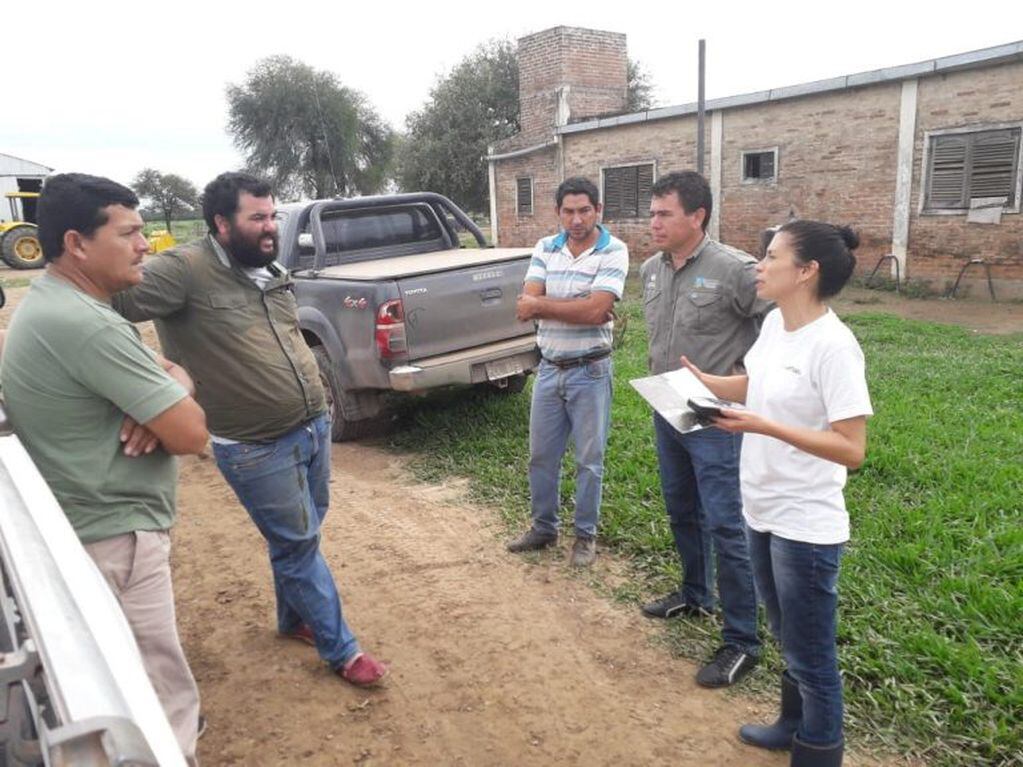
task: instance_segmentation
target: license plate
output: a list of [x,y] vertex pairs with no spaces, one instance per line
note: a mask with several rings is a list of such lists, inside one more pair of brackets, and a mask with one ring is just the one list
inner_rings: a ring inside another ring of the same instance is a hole
[[521,361],[518,357],[513,357],[493,361],[485,363],[485,367],[488,379],[494,381],[523,373],[523,366]]

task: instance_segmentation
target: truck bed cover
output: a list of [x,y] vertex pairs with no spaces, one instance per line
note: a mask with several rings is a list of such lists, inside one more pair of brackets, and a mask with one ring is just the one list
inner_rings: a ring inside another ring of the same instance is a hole
[[496,248],[492,249],[453,249],[429,253],[370,260],[326,267],[317,274],[320,278],[366,281],[391,280],[453,269],[480,266],[527,257],[533,252],[528,248]]

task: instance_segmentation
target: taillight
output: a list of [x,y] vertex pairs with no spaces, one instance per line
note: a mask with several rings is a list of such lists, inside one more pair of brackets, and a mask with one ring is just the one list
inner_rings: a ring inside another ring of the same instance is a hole
[[403,305],[400,298],[383,303],[377,309],[375,338],[380,358],[391,359],[405,355],[407,351]]

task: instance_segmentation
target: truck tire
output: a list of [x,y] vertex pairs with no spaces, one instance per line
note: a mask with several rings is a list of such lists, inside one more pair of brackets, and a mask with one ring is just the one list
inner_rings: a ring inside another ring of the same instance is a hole
[[7,264],[16,269],[30,269],[42,267],[44,262],[41,246],[38,239],[36,227],[27,225],[21,225],[9,229],[2,237],[0,244],[0,255]]
[[331,423],[331,437],[334,442],[351,441],[371,434],[379,425],[379,419],[372,416],[355,420],[346,417],[346,404],[349,413],[355,410],[352,398],[341,385],[338,372],[323,346],[315,346],[311,348],[318,366],[320,379],[325,391]]

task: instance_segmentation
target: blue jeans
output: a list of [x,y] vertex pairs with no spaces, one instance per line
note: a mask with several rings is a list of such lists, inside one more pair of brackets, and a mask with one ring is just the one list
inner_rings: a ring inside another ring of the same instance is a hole
[[757,588],[764,603],[771,632],[779,643],[790,674],[798,683],[803,703],[803,716],[797,732],[800,741],[817,745],[831,745],[842,740],[843,701],[841,677],[838,669],[836,639],[837,611],[837,582],[843,544],[821,545],[786,539],[770,533],[762,533],[749,529],[748,535]]
[[682,435],[656,413],[654,420],[662,492],[675,544],[683,566],[682,595],[688,603],[713,610],[711,543],[717,554],[717,587],[723,615],[723,642],[758,656],[761,644],[757,634],[757,615],[756,598],[742,511],[738,464],[741,437],[712,427]]
[[331,572],[319,549],[321,525],[329,506],[330,428],[328,415],[322,415],[272,441],[258,443],[212,444],[219,469],[267,542],[276,593],[278,631],[291,634],[303,623],[313,631],[319,655],[335,669],[359,652],[358,643],[343,617],[341,601]]
[[542,360],[533,387],[530,418],[530,452],[529,473],[533,527],[539,531],[556,533],[559,526],[559,485],[561,464],[570,435],[574,441],[576,464],[575,526],[576,535],[590,537],[596,536],[602,489],[603,459],[609,430],[612,393],[612,365],[610,356],[578,367],[563,369]]

